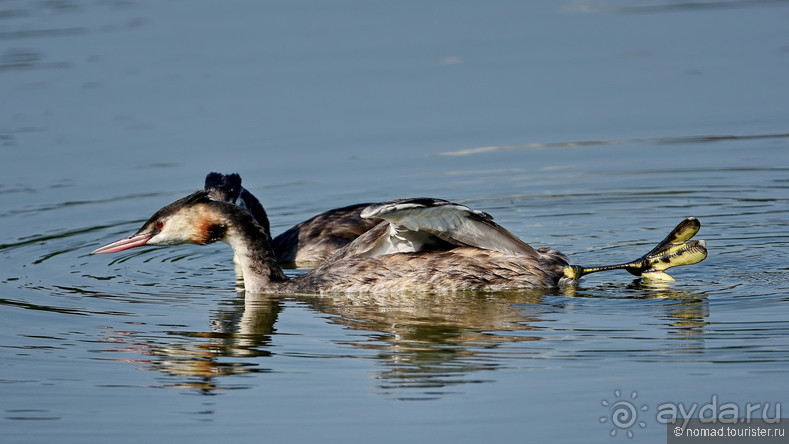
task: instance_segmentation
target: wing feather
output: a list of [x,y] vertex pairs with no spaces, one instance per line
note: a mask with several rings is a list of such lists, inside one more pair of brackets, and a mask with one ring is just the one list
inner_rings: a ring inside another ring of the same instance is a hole
[[391,201],[372,205],[363,210],[361,214],[362,218],[379,218],[389,223],[377,226],[353,242],[345,252],[345,256],[375,256],[397,252],[415,252],[430,249],[442,244],[447,248],[458,246],[468,246],[520,255],[540,256],[534,249],[507,230],[494,222],[492,216],[481,211],[473,210],[466,206],[439,199],[427,198],[416,198]]

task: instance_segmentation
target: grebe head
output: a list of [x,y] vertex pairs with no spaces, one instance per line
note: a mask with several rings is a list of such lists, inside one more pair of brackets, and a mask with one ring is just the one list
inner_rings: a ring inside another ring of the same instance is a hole
[[190,243],[203,245],[221,240],[225,237],[227,229],[227,219],[221,208],[225,204],[210,200],[208,191],[202,190],[170,204],[159,210],[145,222],[141,228],[133,235],[96,249],[90,254],[113,253],[145,245],[162,246]]
[[206,175],[204,189],[209,191],[209,196],[214,200],[236,203],[243,189],[241,177],[237,173],[227,174],[212,172]]

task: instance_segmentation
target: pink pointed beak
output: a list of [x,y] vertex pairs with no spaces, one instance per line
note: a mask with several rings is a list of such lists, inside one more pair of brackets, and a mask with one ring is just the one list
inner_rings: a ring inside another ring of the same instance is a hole
[[133,235],[127,238],[122,239],[101,247],[91,252],[90,254],[114,253],[137,247],[146,245],[148,241],[154,234],[149,233],[142,233]]

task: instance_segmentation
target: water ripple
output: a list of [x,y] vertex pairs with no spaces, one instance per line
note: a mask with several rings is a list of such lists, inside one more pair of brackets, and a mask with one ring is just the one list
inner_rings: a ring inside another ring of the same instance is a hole
[[635,139],[617,139],[564,142],[531,143],[519,145],[504,145],[469,148],[438,153],[439,156],[462,156],[493,152],[527,149],[582,147],[590,147],[608,145],[655,145],[708,143],[730,141],[741,141],[767,139],[784,139],[789,138],[789,133],[771,133],[767,134],[741,135],[705,135]]

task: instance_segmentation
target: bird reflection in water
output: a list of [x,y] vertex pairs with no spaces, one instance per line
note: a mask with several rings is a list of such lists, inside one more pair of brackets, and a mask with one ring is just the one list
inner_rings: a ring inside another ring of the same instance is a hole
[[[183,339],[179,341],[145,340],[132,331],[108,330],[106,340],[116,343],[109,351],[132,352],[147,356],[143,359],[123,359],[167,375],[169,380],[157,387],[197,389],[208,395],[218,390],[249,388],[259,383],[246,384],[230,383],[223,376],[272,372],[265,365],[265,358],[272,356],[277,334],[275,326],[282,309],[311,309],[331,316],[325,317],[325,321],[363,334],[344,335],[337,345],[359,350],[359,354],[343,353],[344,358],[374,359],[381,366],[371,377],[378,394],[398,399],[436,399],[457,391],[461,384],[488,382],[483,372],[514,366],[525,369],[524,360],[535,359],[535,367],[541,367],[547,353],[556,359],[572,350],[556,353],[555,345],[546,344],[552,336],[546,333],[546,321],[556,321],[557,314],[581,298],[611,298],[615,293],[631,295],[614,299],[666,299],[672,302],[659,307],[665,338],[685,340],[671,348],[678,353],[696,353],[704,350],[703,334],[709,310],[705,295],[674,289],[670,285],[658,286],[635,283],[618,288],[600,287],[538,290],[511,292],[467,292],[436,294],[393,294],[263,295],[245,295],[241,292],[212,315],[209,332],[170,331],[167,335]],[[603,325],[599,335],[607,334]]]
[[[143,369],[162,372],[177,382],[168,381],[155,386],[161,388],[180,388],[197,389],[208,395],[215,390],[250,388],[250,385],[220,383],[219,376],[269,372],[253,359],[271,356],[269,348],[277,317],[281,309],[280,298],[247,301],[237,298],[228,302],[232,308],[217,311],[210,322],[210,331],[194,332],[173,329],[166,332],[167,336],[149,340],[149,333],[106,327],[105,341],[115,344],[106,350],[112,352],[135,353],[145,357],[137,359],[118,359],[122,361],[143,364]],[[170,337],[180,337],[180,341],[169,341]]]

